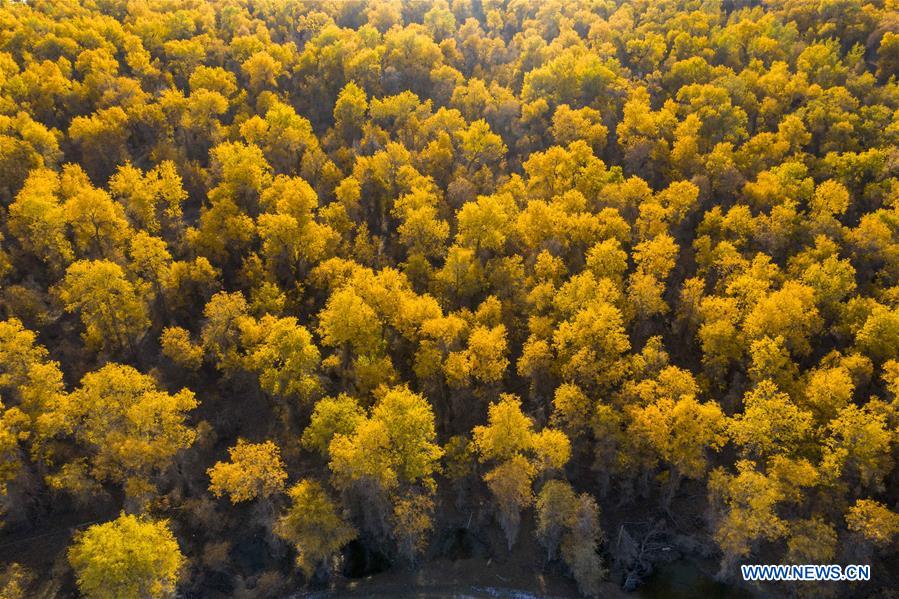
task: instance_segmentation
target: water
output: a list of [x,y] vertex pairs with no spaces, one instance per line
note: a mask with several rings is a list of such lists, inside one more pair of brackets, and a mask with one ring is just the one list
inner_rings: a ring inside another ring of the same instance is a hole
[[747,599],[752,596],[741,589],[737,589],[731,586],[716,580],[709,574],[695,561],[687,559],[681,559],[665,564],[659,564],[643,585],[638,588],[637,595],[645,599],[692,599],[698,597],[705,599]]

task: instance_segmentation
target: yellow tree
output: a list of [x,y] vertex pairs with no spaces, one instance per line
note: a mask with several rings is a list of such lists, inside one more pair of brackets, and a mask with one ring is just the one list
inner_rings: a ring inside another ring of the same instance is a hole
[[556,351],[559,371],[568,382],[576,383],[584,389],[605,388],[621,379],[623,372],[622,354],[630,348],[630,343],[624,329],[624,321],[620,310],[612,304],[602,301],[592,301],[577,311],[571,319],[562,322],[553,334],[553,346]]
[[611,475],[625,467],[629,469],[630,465],[625,458],[627,454],[622,451],[627,441],[624,424],[625,420],[624,416],[617,408],[597,400],[589,422],[595,440],[594,449],[595,458],[593,468],[598,473],[599,493],[601,497],[605,496],[609,490]]
[[460,246],[474,249],[477,254],[482,250],[500,250],[506,241],[511,224],[518,212],[513,198],[508,194],[489,196],[479,196],[476,201],[465,203],[456,214],[456,220],[458,225],[457,242]]
[[447,251],[443,267],[435,274],[434,284],[443,294],[461,301],[473,296],[483,285],[483,268],[472,249],[453,244]]
[[606,571],[601,559],[597,553],[597,547],[602,538],[599,522],[599,508],[596,502],[588,493],[576,495],[569,482],[553,480],[546,483],[541,490],[536,502],[537,514],[537,538],[547,551],[549,560],[553,560],[561,543],[562,557],[575,579],[582,594],[589,597],[598,595],[600,581],[605,577]]
[[784,536],[787,531],[787,523],[774,511],[785,495],[776,482],[755,469],[752,463],[744,460],[737,463],[737,475],[732,475],[719,468],[713,471],[708,482],[710,499],[717,518],[714,537],[723,554],[719,576],[725,577],[734,576],[733,570],[737,560],[750,554],[755,545],[761,540],[774,540]]
[[434,524],[432,516],[435,507],[431,492],[413,492],[394,499],[391,519],[395,538],[400,555],[409,562],[414,563],[418,555],[422,553],[427,547],[427,536],[433,528]]
[[0,391],[6,399],[10,399],[33,420],[55,408],[57,403],[65,392],[59,363],[48,359],[49,353],[43,346],[36,343],[37,337],[35,333],[25,328],[20,320],[13,318],[0,322]]
[[553,399],[553,405],[552,422],[562,430],[572,439],[582,438],[590,428],[590,421],[593,410],[593,403],[581,389],[575,385],[566,383],[559,386],[555,391]]
[[254,326],[254,320],[248,315],[249,308],[243,294],[239,292],[232,293],[220,292],[213,296],[205,306],[203,312],[205,319],[201,332],[201,337],[204,347],[216,360],[218,367],[227,374],[231,374],[243,366],[243,357],[241,341],[246,329]]
[[217,497],[227,494],[233,504],[256,499],[268,499],[271,495],[282,492],[288,476],[280,456],[280,449],[271,441],[255,444],[239,439],[236,445],[228,449],[230,461],[226,462],[218,462],[206,472],[210,478],[210,491]]
[[721,409],[716,402],[699,403],[692,395],[684,395],[677,399],[663,398],[652,404],[631,411],[632,420],[628,430],[632,434],[648,442],[661,458],[671,466],[668,490],[663,499],[663,506],[669,506],[683,477],[694,479],[703,477],[708,467],[708,450],[721,448],[726,441],[725,429],[726,419]]
[[587,107],[573,110],[567,103],[557,106],[552,118],[552,134],[555,141],[560,145],[566,145],[579,139],[586,141],[592,148],[595,154],[599,155],[605,146],[608,129],[602,122],[600,111]]
[[521,510],[531,505],[534,500],[532,485],[537,472],[533,464],[523,455],[517,454],[504,461],[484,475],[484,480],[496,501],[500,524],[506,535],[507,544],[509,551],[517,537],[521,515]]
[[783,338],[779,336],[773,339],[766,336],[752,342],[749,351],[750,356],[749,377],[753,383],[758,384],[767,379],[776,384],[778,388],[788,391],[794,390],[798,369],[784,346]]
[[[366,530],[376,536],[386,535],[400,546],[408,558],[425,544],[423,536],[430,528],[430,503],[415,498],[432,494],[437,489],[434,479],[443,451],[437,444],[433,410],[425,398],[403,386],[385,389],[368,418],[358,422],[352,432],[335,434],[329,443],[330,467],[335,485],[362,502],[363,518]],[[389,511],[393,512],[392,525],[385,529]]]
[[67,236],[65,212],[59,199],[59,178],[57,174],[47,169],[35,169],[29,175],[24,185],[9,208],[8,226],[10,235],[17,239],[25,250],[42,261],[54,272],[64,269],[74,259],[74,249]]
[[77,255],[97,259],[114,259],[119,255],[131,231],[122,206],[113,201],[106,191],[93,186],[84,171],[78,165],[66,165],[60,180],[60,189],[64,199],[63,208],[67,223],[71,232]]
[[341,349],[341,362],[347,364],[352,350],[359,354],[366,354],[376,350],[381,339],[381,323],[372,307],[351,287],[345,287],[333,293],[320,314],[318,331],[324,345]]
[[68,549],[68,559],[74,570],[79,590],[90,599],[141,599],[174,597],[176,586],[186,563],[177,542],[166,521],[156,521],[123,514],[118,518],[110,522],[94,525],[76,535],[73,545]]
[[598,552],[598,547],[603,537],[599,521],[600,511],[597,502],[587,493],[581,493],[578,497],[568,523],[568,531],[564,536],[562,542],[562,557],[574,577],[580,592],[587,597],[599,596],[601,581],[607,576],[607,571]]
[[4,497],[7,491],[7,483],[16,478],[22,465],[20,453],[20,442],[28,439],[30,425],[28,417],[20,410],[14,407],[6,409],[0,401],[0,500]]
[[899,310],[890,310],[885,307],[877,305],[871,312],[858,332],[856,338],[856,343],[858,347],[874,360],[883,361],[895,358],[899,353]]
[[789,537],[787,541],[787,562],[795,564],[820,563],[828,563],[835,557],[837,545],[837,535],[833,526],[820,516],[813,516],[812,518],[794,520],[789,523]]
[[536,500],[537,527],[536,532],[539,541],[547,553],[547,557],[550,561],[555,558],[563,534],[570,523],[577,501],[577,496],[570,484],[566,481],[556,480],[549,480],[542,488]]
[[67,312],[78,312],[85,329],[83,336],[86,344],[92,348],[120,351],[134,348],[135,341],[144,333],[149,325],[146,307],[120,266],[113,262],[101,260],[97,261],[78,261],[68,268],[65,277],[56,290]]
[[306,272],[306,267],[320,260],[333,250],[338,240],[336,232],[328,226],[315,222],[314,212],[318,205],[318,195],[303,178],[278,175],[270,186],[262,192],[260,202],[266,211],[257,218],[259,234],[262,240],[262,254],[271,273],[279,280],[291,282]]
[[409,184],[411,191],[401,196],[395,201],[392,213],[401,221],[397,228],[400,242],[407,247],[410,256],[433,257],[441,256],[445,250],[445,242],[449,235],[449,225],[446,221],[439,219],[438,209],[441,201],[433,182],[429,179],[421,177],[419,181]]
[[4,241],[2,234],[0,234],[0,279],[6,276],[12,269],[12,264],[9,257],[8,253],[3,249]]
[[110,193],[124,206],[126,214],[135,226],[154,234],[164,233],[171,240],[176,240],[183,228],[182,217],[182,204],[187,198],[187,194],[182,185],[182,180],[173,162],[168,160],[160,163],[152,169],[144,173],[139,169],[128,164],[120,166],[109,182]]
[[747,316],[743,325],[744,331],[751,341],[767,336],[773,338],[780,336],[784,339],[785,346],[796,356],[805,356],[811,351],[810,338],[820,330],[822,322],[815,304],[814,290],[810,287],[794,281],[787,281],[781,289],[759,300]]
[[190,337],[190,332],[181,327],[166,327],[163,331],[160,338],[161,349],[163,354],[177,364],[189,370],[198,370],[202,364],[204,352],[202,347],[194,343]]
[[306,401],[320,386],[315,372],[320,362],[320,354],[308,330],[297,323],[296,318],[291,317],[279,318],[266,314],[253,329],[252,337],[259,337],[258,342],[250,342],[247,359],[250,367],[258,373],[260,384],[268,394],[278,397],[296,397]]
[[293,545],[297,552],[297,564],[307,577],[311,578],[319,567],[323,567],[327,570],[331,568],[330,560],[341,547],[356,537],[357,532],[341,515],[338,508],[330,498],[321,484],[312,480],[301,480],[288,490],[291,504],[278,520],[275,529],[277,535]]
[[744,408],[742,413],[736,414],[728,424],[728,431],[731,438],[745,456],[757,457],[765,457],[775,454],[790,454],[796,451],[812,432],[813,418],[811,413],[801,409],[793,403],[787,394],[780,392],[774,383],[765,379],[754,389],[746,393],[743,399]]
[[824,463],[832,475],[846,477],[853,486],[858,484],[876,490],[882,490],[884,486],[884,479],[893,467],[892,449],[896,438],[895,429],[891,430],[881,402],[873,401],[861,408],[853,404],[846,405],[827,425],[827,437],[824,443]]
[[899,515],[881,503],[870,499],[860,499],[846,512],[845,519],[849,530],[861,539],[861,551],[868,554],[864,556],[869,558],[872,550],[881,550],[890,546],[899,535]]
[[831,367],[822,367],[810,371],[804,385],[804,399],[809,408],[813,411],[820,422],[826,422],[831,420],[852,400],[854,388],[854,382],[848,368],[842,365]]
[[41,416],[38,421],[38,429],[42,437],[72,436],[81,447],[82,458],[71,461],[57,472],[48,475],[51,486],[78,491],[78,482],[88,475],[98,481],[110,481],[124,485],[126,493],[131,499],[143,499],[152,489],[153,480],[165,470],[179,451],[191,446],[196,432],[185,424],[186,413],[198,406],[192,391],[185,389],[173,395],[158,389],[154,380],[129,366],[110,363],[98,370],[87,374],[82,379],[80,387],[59,402],[56,409]]
[[330,442],[331,468],[338,482],[345,484],[366,478],[378,482],[382,490],[387,490],[399,484],[419,484],[427,488],[433,488],[434,482],[432,478],[442,451],[434,442],[436,438],[432,408],[424,397],[411,391],[405,387],[396,387],[386,391],[374,407],[370,417],[358,425],[352,435],[336,434]]
[[499,401],[488,406],[488,424],[477,426],[473,429],[473,440],[480,462],[492,465],[492,469],[484,475],[484,480],[496,499],[500,524],[504,530],[509,548],[513,545],[517,537],[522,510],[533,503],[534,497],[532,486],[535,477],[542,472],[561,469],[568,461],[571,451],[569,439],[562,433],[553,429],[545,429],[538,433],[534,431],[534,423],[522,412],[520,399],[511,394],[502,394]]
[[699,306],[699,311],[702,321],[697,333],[702,351],[702,361],[706,371],[717,385],[721,385],[730,365],[741,357],[743,350],[737,326],[740,318],[740,310],[735,298],[727,297],[712,296],[701,299]]
[[316,451],[322,455],[327,456],[330,443],[333,437],[338,434],[348,435],[353,433],[366,416],[365,412],[356,399],[345,394],[341,394],[337,397],[325,397],[316,402],[309,423],[302,436],[301,441],[306,449]]
[[501,381],[508,364],[507,353],[506,328],[502,325],[490,328],[481,325],[473,329],[467,341],[467,347],[464,353],[467,367],[467,373],[476,381],[483,384],[497,383]]
[[350,145],[361,136],[365,118],[368,108],[368,103],[365,92],[354,82],[350,80],[340,92],[335,103],[333,113],[335,130],[343,142]]

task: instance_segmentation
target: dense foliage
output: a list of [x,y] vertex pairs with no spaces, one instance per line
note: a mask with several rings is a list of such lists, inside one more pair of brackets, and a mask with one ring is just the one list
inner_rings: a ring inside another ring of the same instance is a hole
[[[447,530],[479,538],[495,560],[523,551],[535,568],[568,574],[585,596],[638,577],[655,559],[652,538],[687,556],[715,557],[719,578],[737,583],[740,563],[872,563],[874,580],[866,585],[777,587],[784,592],[860,592],[895,585],[899,511],[899,11],[896,0],[213,0],[2,0],[0,10],[0,495],[4,598],[77,587],[87,597],[277,596],[291,589],[342,584],[349,547],[402,568],[442,558]],[[42,561],[15,554],[25,543],[41,546]],[[78,531],[59,542],[44,533],[74,524]]]

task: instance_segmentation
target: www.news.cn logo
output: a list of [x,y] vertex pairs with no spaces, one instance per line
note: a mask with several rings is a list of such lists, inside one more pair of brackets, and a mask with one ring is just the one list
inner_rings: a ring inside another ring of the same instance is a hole
[[836,564],[815,565],[811,564],[803,565],[742,565],[741,570],[744,581],[870,581],[870,565],[848,565],[844,567]]

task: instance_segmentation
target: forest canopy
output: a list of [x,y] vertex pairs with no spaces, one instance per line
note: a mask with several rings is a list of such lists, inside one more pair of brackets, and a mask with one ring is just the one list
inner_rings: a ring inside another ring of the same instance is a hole
[[638,586],[653,567],[673,558],[701,562],[721,583],[741,587],[740,564],[872,564],[871,582],[765,585],[764,593],[869,594],[896,586],[899,519],[899,4],[892,0],[32,0],[0,0],[0,597],[279,597],[304,589],[345,589],[347,579],[461,560],[475,573],[491,565],[548,574],[559,594],[601,595]]

